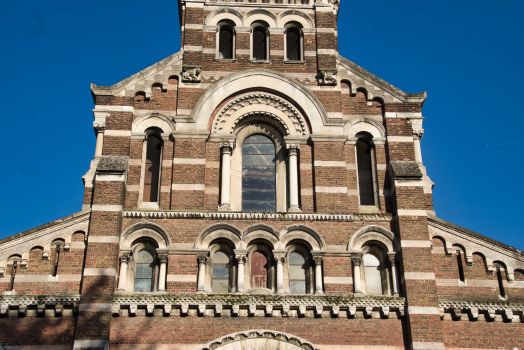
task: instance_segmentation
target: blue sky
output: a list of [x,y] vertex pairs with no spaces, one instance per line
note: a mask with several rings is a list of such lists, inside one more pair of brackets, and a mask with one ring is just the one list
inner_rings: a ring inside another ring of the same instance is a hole
[[[434,199],[437,216],[487,236],[524,250],[524,230],[521,225],[524,186],[520,183],[524,168],[524,114],[519,102],[524,94],[524,20],[524,1],[444,1],[358,1],[342,0],[339,22],[339,50],[342,55],[408,93],[429,92],[423,111],[425,135],[422,140],[423,160],[434,183]],[[0,98],[3,132],[0,141],[3,164],[1,173],[0,239],[81,210],[83,190],[81,176],[87,171],[94,152],[93,107],[89,84],[112,85],[179,50],[180,36],[176,1],[159,0],[152,3],[134,0],[24,0],[5,2],[0,15],[0,78]]]

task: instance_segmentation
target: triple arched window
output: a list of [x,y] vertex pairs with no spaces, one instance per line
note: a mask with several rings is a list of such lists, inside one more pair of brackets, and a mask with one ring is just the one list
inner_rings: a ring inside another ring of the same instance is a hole
[[251,53],[251,59],[257,61],[269,61],[269,32],[267,23],[262,21],[258,21],[252,24],[251,43],[252,48]]
[[231,60],[236,58],[235,54],[236,48],[236,37],[235,33],[234,24],[230,21],[223,21],[218,24],[217,39],[218,43],[217,48],[217,59],[229,59]]
[[304,61],[303,39],[303,35],[301,27],[298,23],[293,22],[287,25],[286,24],[285,39],[285,61]]

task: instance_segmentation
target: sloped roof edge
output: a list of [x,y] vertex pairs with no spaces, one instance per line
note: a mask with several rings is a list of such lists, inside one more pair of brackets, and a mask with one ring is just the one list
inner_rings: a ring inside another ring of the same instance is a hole
[[440,224],[459,231],[463,233],[478,239],[483,240],[489,243],[510,251],[520,256],[524,256],[524,252],[518,249],[480,234],[452,223],[436,217],[437,216],[428,216],[429,224]]
[[341,55],[337,55],[337,59],[341,65],[352,72],[357,75],[361,78],[378,87],[400,100],[404,102],[419,103],[423,103],[427,97],[427,93],[425,91],[417,94],[409,94],[396,87],[375,75]]
[[98,86],[92,83],[91,84],[91,90],[93,94],[98,95],[113,95],[119,92],[127,86],[130,83],[141,78],[146,78],[151,71],[156,69],[157,71],[162,69],[174,60],[174,59],[182,57],[182,51],[179,51],[152,65],[115,84],[111,86]]
[[47,223],[31,229],[13,235],[0,240],[0,245],[32,234],[39,231],[52,227],[83,216],[87,216],[86,219],[88,218],[91,210],[87,209],[67,216]]

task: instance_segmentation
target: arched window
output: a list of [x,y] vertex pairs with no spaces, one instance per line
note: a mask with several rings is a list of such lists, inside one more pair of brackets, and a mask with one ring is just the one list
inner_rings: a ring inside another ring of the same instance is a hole
[[230,259],[225,253],[221,251],[216,251],[213,256],[212,284],[212,293],[227,293],[231,290],[230,281]]
[[153,291],[153,281],[154,261],[154,257],[152,253],[147,250],[142,250],[136,255],[135,262],[136,264],[135,275],[134,292],[149,292]]
[[300,28],[294,25],[290,25],[287,29],[285,34],[286,42],[286,60],[291,61],[299,61],[303,60],[303,45],[302,34]]
[[358,179],[359,191],[360,205],[365,206],[371,206],[376,205],[377,201],[376,195],[377,191],[375,184],[375,180],[374,151],[370,136],[366,134],[367,135],[361,135],[356,143],[357,166],[358,172]]
[[161,162],[162,140],[157,134],[150,134],[147,138],[144,181],[143,194],[143,202],[158,202],[160,175]]
[[306,265],[306,261],[303,255],[297,252],[291,252],[289,256],[289,280],[290,292],[293,294],[306,294],[307,289],[306,278],[306,271],[307,267]]
[[268,270],[269,266],[268,261],[266,255],[258,251],[254,251],[251,256],[251,288],[268,288]]
[[367,294],[372,295],[383,295],[382,270],[380,260],[373,254],[368,253],[364,255],[364,272],[365,276],[366,290]]
[[497,278],[499,289],[500,296],[505,299],[506,295],[503,281],[506,279],[505,267],[501,263],[495,262],[494,261],[493,266],[495,270],[495,274]]
[[253,135],[246,138],[242,146],[242,211],[251,211],[276,212],[276,174],[275,151],[275,146],[273,142],[269,137],[262,135]]
[[252,40],[252,60],[269,60],[268,55],[268,47],[269,43],[268,36],[268,32],[267,28],[261,25],[253,27]]
[[218,40],[218,54],[217,59],[234,59],[235,57],[234,50],[235,52],[235,35],[233,26],[229,23],[219,23]]
[[[64,251],[65,242],[60,239],[56,239],[58,240],[53,241],[51,246],[52,250],[52,254],[51,254],[53,261],[52,276],[56,276],[58,272],[58,267],[61,256],[60,255],[65,252]],[[53,253],[54,250],[54,255]]]

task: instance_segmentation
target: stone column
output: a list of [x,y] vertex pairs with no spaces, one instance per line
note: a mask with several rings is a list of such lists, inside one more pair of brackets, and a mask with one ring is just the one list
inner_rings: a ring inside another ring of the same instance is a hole
[[199,254],[197,255],[198,267],[198,274],[197,291],[200,292],[205,292],[205,280],[206,266],[208,257],[207,254]]
[[231,156],[233,147],[233,143],[227,142],[221,142],[222,164],[222,172],[221,195],[221,202],[219,210],[231,210],[230,203],[230,186],[231,180],[230,176],[231,162]]
[[315,263],[315,294],[319,295],[323,295],[324,294],[323,289],[322,264],[323,258],[319,256],[314,256],[313,259]]
[[237,288],[237,292],[241,292],[240,293],[244,292],[244,268],[247,258],[245,254],[237,254],[235,257],[238,263]]
[[299,201],[299,196],[298,173],[298,164],[297,160],[299,145],[297,144],[287,144],[286,147],[288,152],[289,162],[289,182],[290,206],[288,210],[290,212],[300,212]]
[[424,132],[423,128],[418,130],[413,130],[414,149],[415,155],[415,160],[417,163],[422,164],[422,160],[421,147],[420,142]]
[[360,268],[362,260],[362,255],[360,254],[353,254],[352,253],[351,258],[353,269],[353,274],[354,294],[359,296],[362,292],[361,283],[361,277]]
[[98,157],[102,155],[103,141],[104,137],[105,125],[100,123],[94,123],[94,128],[96,133],[97,141],[96,139],[95,157]]
[[391,277],[393,290],[392,291],[394,296],[399,296],[397,279],[396,266],[396,257],[395,253],[388,253],[391,269]]
[[168,256],[167,254],[161,254],[163,255],[158,255],[158,257],[160,261],[159,278],[158,289],[160,291],[166,291],[166,272],[167,268]]
[[121,256],[120,260],[121,262],[119,279],[118,290],[123,291],[125,290],[126,283],[127,271],[128,263],[130,258],[130,254],[129,253],[125,253]]
[[284,275],[283,268],[283,264],[285,261],[285,254],[274,254],[274,258],[277,264],[277,294],[282,294],[284,291],[284,278],[283,273]]

